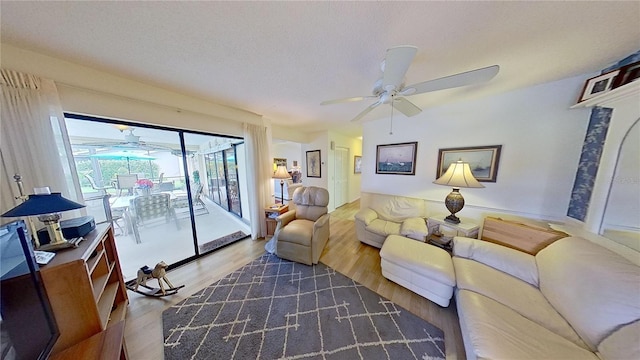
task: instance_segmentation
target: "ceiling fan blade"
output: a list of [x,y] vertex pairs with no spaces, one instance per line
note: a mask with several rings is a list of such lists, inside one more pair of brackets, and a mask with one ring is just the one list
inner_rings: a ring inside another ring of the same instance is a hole
[[483,68],[431,80],[407,86],[401,91],[405,96],[440,90],[458,87],[480,83],[488,81],[497,75],[499,69],[499,65],[495,65]]
[[417,52],[417,48],[413,46],[396,46],[388,49],[385,56],[383,74],[383,89],[388,85],[392,85],[397,89],[399,88],[410,65]]
[[405,98],[400,97],[395,99],[393,103],[393,107],[405,115],[405,116],[410,117],[414,116],[420,113],[422,110],[414,104]]
[[382,102],[378,101],[369,106],[350,121],[355,122],[361,119],[375,108],[381,104],[381,103]]
[[322,105],[326,105],[339,103],[354,102],[363,100],[369,98],[377,98],[377,96],[360,96],[358,97],[345,98],[330,100],[324,101],[319,104]]

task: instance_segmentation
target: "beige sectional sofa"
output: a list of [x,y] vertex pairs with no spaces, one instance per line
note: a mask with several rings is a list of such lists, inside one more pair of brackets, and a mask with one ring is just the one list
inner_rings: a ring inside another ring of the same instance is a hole
[[359,241],[376,247],[381,248],[386,238],[390,235],[400,235],[424,242],[428,234],[426,222],[426,212],[424,200],[413,198],[389,195],[378,194],[374,194],[367,198],[367,202],[355,216],[356,235]]
[[485,241],[455,237],[453,262],[456,278],[456,301],[467,359],[640,359],[640,267],[624,257],[590,241],[579,237],[563,238],[546,247],[534,256]]

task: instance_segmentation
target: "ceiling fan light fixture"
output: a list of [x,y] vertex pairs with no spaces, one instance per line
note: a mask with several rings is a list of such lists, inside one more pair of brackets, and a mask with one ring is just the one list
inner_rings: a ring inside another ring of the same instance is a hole
[[115,127],[121,132],[125,132],[123,131],[128,130],[131,128],[127,125],[121,124],[115,124],[114,127]]

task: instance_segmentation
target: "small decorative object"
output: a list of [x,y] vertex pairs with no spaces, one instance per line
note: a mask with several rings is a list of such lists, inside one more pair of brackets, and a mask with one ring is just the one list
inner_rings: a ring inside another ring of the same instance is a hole
[[415,167],[417,147],[417,142],[410,142],[406,143],[402,143],[381,145],[377,145],[376,162],[376,174],[388,174],[411,175],[415,175]]
[[306,151],[306,159],[307,173],[307,177],[321,178],[321,155],[320,150],[315,150],[311,151]]
[[636,80],[640,78],[640,61],[624,66],[618,69],[621,72],[615,78],[612,85],[612,89],[625,85]]
[[140,195],[149,195],[151,190],[152,189],[154,185],[152,181],[148,179],[140,179],[136,181],[136,188],[137,188]]
[[439,149],[436,178],[441,177],[450,166],[458,160],[461,160],[468,163],[475,180],[482,182],[496,182],[497,174],[501,150],[501,145],[493,145],[491,146],[452,148]]
[[614,70],[587,80],[584,87],[578,102],[582,102],[598,95],[604,94],[612,89],[613,83],[615,78],[620,72],[620,70]]
[[354,174],[359,174],[361,173],[362,157],[363,156],[354,156]]
[[[148,296],[157,297],[171,295],[175,294],[181,288],[185,286],[183,285],[176,287],[173,286],[166,276],[166,269],[168,265],[163,261],[161,261],[152,269],[145,265],[138,270],[136,279],[127,282],[126,287],[130,290]],[[157,279],[160,288],[154,288],[147,285],[148,279]],[[139,290],[139,286],[141,286],[151,291]],[[169,287],[165,288],[163,281]]]
[[443,220],[456,224],[460,223],[460,219],[455,214],[464,208],[464,199],[460,193],[458,188],[483,188],[484,186],[477,181],[472,174],[468,163],[459,160],[451,164],[445,174],[432,183],[441,185],[452,186],[454,190],[445,198],[445,206],[452,213]]

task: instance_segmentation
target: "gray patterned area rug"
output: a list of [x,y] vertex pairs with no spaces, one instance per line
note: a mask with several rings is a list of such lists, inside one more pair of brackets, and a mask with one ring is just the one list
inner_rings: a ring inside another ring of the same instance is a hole
[[323,264],[308,266],[280,259],[270,254],[266,254],[163,312],[163,327],[165,359],[407,359],[445,359],[444,333],[440,329]]

